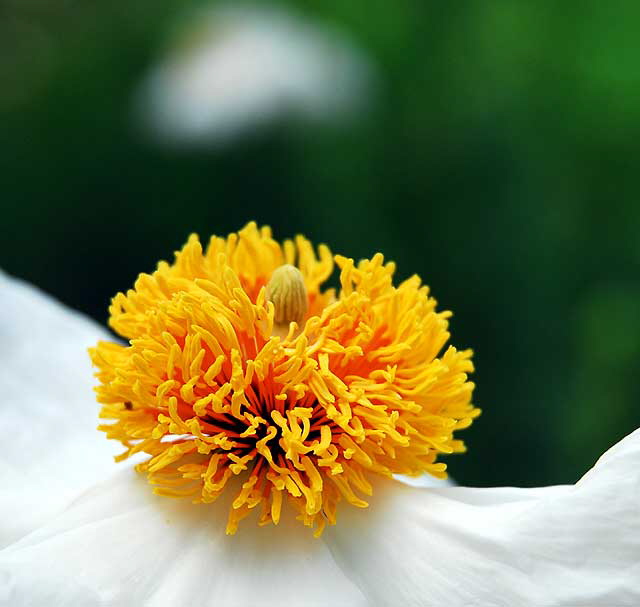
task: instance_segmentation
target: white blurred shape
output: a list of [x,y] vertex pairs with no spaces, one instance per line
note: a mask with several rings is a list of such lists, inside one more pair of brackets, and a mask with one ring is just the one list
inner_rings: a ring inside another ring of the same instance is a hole
[[197,15],[187,26],[180,44],[174,47],[160,64],[153,68],[143,84],[138,99],[139,116],[159,139],[175,144],[223,143],[282,117],[328,122],[349,119],[364,111],[373,91],[373,70],[365,55],[343,36],[332,30],[275,8],[247,6],[241,7],[225,6]]

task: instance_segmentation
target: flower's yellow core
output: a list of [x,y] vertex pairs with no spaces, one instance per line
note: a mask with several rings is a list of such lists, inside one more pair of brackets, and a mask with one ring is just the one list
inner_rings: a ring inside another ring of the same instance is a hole
[[[453,431],[468,427],[479,412],[470,402],[473,387],[466,374],[472,371],[471,352],[447,346],[449,312],[435,312],[436,303],[416,275],[393,287],[394,263],[384,263],[381,253],[358,263],[336,255],[341,287],[338,294],[320,288],[333,271],[334,258],[323,244],[316,251],[302,236],[281,245],[272,239],[270,229],[252,224],[225,239],[212,237],[205,253],[196,235],[191,236],[172,265],[161,261],[153,275],[140,274],[133,290],[116,295],[110,308],[110,326],[130,341],[128,346],[103,341],[90,351],[101,384],[96,388],[104,419],[116,422],[99,426],[109,437],[121,441],[127,449],[117,460],[142,452],[151,456],[137,468],[146,474],[158,494],[212,503],[223,491],[235,491],[226,531],[234,534],[241,519],[258,509],[260,524],[278,523],[285,497],[303,523],[321,532],[326,522],[335,523],[337,503],[342,499],[359,508],[368,506],[362,496],[372,495],[369,474],[428,474],[445,478],[445,464],[436,462],[437,455],[464,451],[464,443],[453,438]],[[290,325],[286,334],[277,332],[276,320]]]

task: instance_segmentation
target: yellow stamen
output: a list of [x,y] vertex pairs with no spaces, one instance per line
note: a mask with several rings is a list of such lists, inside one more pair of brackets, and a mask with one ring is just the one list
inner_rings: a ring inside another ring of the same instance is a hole
[[157,494],[209,503],[233,485],[235,493],[227,523],[227,533],[234,533],[240,521],[256,511],[259,524],[278,523],[287,505],[295,510],[300,521],[320,534],[326,524],[335,524],[340,500],[361,508],[372,491],[368,475],[423,474],[446,477],[446,465],[437,461],[438,455],[464,452],[465,446],[453,433],[470,425],[479,412],[471,403],[471,351],[447,347],[449,312],[436,312],[436,303],[415,275],[396,287],[392,282],[395,267],[378,254],[357,264],[341,256],[334,257],[341,271],[339,294],[320,288],[333,271],[334,260],[326,246],[315,249],[302,236],[281,245],[272,239],[270,230],[251,224],[225,239],[212,237],[205,252],[196,236],[191,236],[172,265],[161,261],[153,275],[140,275],[133,289],[115,296],[110,309],[110,325],[129,342],[127,346],[102,341],[90,351],[99,378],[98,400],[103,404],[100,429],[126,447],[118,461],[141,452],[149,457],[136,468],[147,476]]

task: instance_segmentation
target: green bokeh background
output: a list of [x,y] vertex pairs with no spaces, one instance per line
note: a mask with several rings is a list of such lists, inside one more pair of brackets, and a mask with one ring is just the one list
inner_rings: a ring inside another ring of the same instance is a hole
[[370,111],[346,127],[303,126],[285,121],[219,149],[171,150],[141,137],[132,122],[132,93],[147,69],[157,59],[176,21],[198,2],[172,0],[89,1],[5,0],[0,8],[0,203],[2,207],[1,267],[36,284],[68,304],[105,323],[108,299],[181,245],[190,232],[225,234],[253,219],[272,226],[278,239],[301,233],[355,259],[380,251],[398,263],[400,278],[419,272],[444,308],[453,309],[453,344],[475,349],[476,402],[485,412],[465,435],[470,453],[448,460],[454,476],[463,484],[524,486],[575,481],[605,449],[640,424],[640,41],[640,3],[596,0],[519,2],[343,1],[289,2],[297,13],[338,26],[368,53],[378,72],[379,89]]

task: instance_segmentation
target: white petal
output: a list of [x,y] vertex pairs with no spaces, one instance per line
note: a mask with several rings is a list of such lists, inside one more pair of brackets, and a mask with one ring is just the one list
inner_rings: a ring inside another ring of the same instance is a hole
[[472,489],[457,487],[438,489],[417,489],[387,481],[377,487],[368,512],[343,507],[338,516],[338,524],[325,532],[325,540],[340,563],[373,605],[403,605],[556,606],[636,606],[640,604],[640,433],[640,429],[608,451],[576,485],[538,489]]
[[100,327],[82,315],[69,310],[38,290],[0,272],[0,392],[2,400],[2,413],[0,417],[0,434],[3,438],[0,460],[3,486],[0,495],[0,547],[23,535],[60,508],[79,489],[90,485],[113,469],[112,455],[115,448],[96,429],[99,408],[92,390],[93,380],[87,347],[109,336]]
[[214,11],[199,13],[187,26],[182,44],[151,72],[143,85],[139,99],[140,116],[165,141],[175,143],[221,143],[287,114],[314,120],[326,120],[361,111],[364,103],[371,98],[369,64],[352,44],[330,30],[273,7],[239,6],[218,6]]
[[207,505],[195,505],[187,501],[154,496],[147,483],[129,469],[92,489],[75,502],[64,514],[0,553],[0,580],[6,589],[0,599],[13,606],[30,605],[82,606],[89,605],[147,606],[182,605],[243,607],[254,606],[363,606],[367,604],[360,592],[340,570],[323,542],[312,537],[309,531],[291,518],[283,520],[278,526],[258,527],[253,520],[244,521],[235,537],[224,533],[229,499]]

